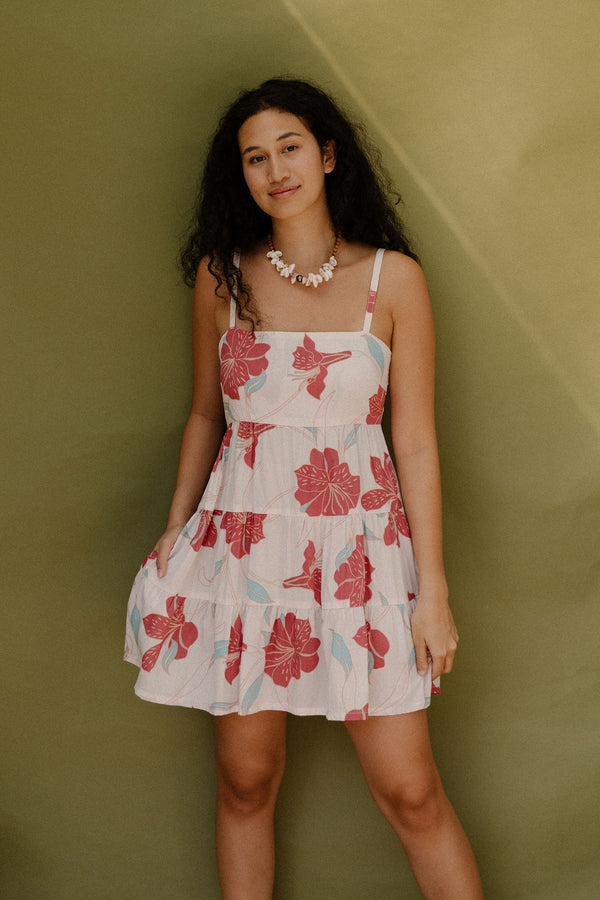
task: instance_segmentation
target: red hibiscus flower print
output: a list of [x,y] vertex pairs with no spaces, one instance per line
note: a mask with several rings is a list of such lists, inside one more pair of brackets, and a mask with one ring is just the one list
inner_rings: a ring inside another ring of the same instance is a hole
[[385,663],[384,658],[390,647],[389,641],[382,631],[372,628],[368,620],[364,625],[359,628],[353,639],[358,645],[364,647],[371,653],[373,661],[373,668],[377,669],[384,667]]
[[362,720],[368,719],[368,703],[366,703],[362,709],[355,709],[351,710],[347,713],[345,717],[345,721]]
[[278,618],[274,624],[269,641],[265,648],[265,673],[269,675],[275,684],[286,688],[292,678],[300,679],[302,672],[312,672],[318,664],[318,649],[320,645],[320,639],[311,636],[311,627],[308,619],[297,619],[293,611],[285,614],[285,620]]
[[244,461],[250,468],[254,469],[255,456],[258,439],[260,434],[275,427],[274,425],[245,421],[241,421],[238,428],[238,439],[241,443],[246,445],[244,456]]
[[228,512],[224,513],[221,523],[221,528],[226,530],[226,542],[231,545],[231,552],[237,559],[241,559],[244,555],[249,554],[251,545],[257,543],[264,538],[263,529],[263,521],[267,515],[251,512]]
[[387,524],[384,534],[384,544],[389,545],[395,543],[400,546],[400,534],[410,538],[410,529],[400,501],[398,486],[393,466],[389,455],[385,452],[383,461],[375,457],[371,457],[370,462],[372,472],[376,482],[381,487],[365,492],[360,500],[365,510],[379,509],[387,502],[391,503]]
[[399,498],[392,503],[388,518],[388,524],[384,532],[384,543],[387,545],[395,544],[400,545],[400,534],[410,538],[410,529]]
[[157,550],[153,550],[152,552],[145,557],[142,563],[142,568],[145,567],[148,562],[157,558],[158,556],[158,552]]
[[355,548],[347,559],[341,563],[334,574],[334,579],[339,586],[334,595],[338,599],[342,600],[349,599],[351,606],[359,606],[371,598],[372,594],[369,586],[374,569],[364,551],[364,535],[357,535]]
[[234,624],[230,630],[230,637],[227,651],[225,677],[230,685],[239,673],[242,652],[247,649],[247,645],[243,643],[242,622],[239,613]]
[[256,343],[255,333],[241,329],[233,328],[228,331],[221,349],[221,363],[220,378],[223,392],[232,399],[239,399],[239,388],[247,383],[251,377],[257,376],[269,366],[265,355],[271,346],[266,343]]
[[370,397],[369,402],[369,413],[366,419],[366,424],[380,424],[382,420],[386,395],[385,389],[380,385],[376,394]]
[[332,448],[325,448],[324,452],[313,449],[310,455],[310,464],[306,464],[295,470],[298,486],[295,496],[308,516],[329,515],[344,515],[357,505],[360,492],[360,477],[351,474],[347,463],[340,463],[338,452]]
[[[150,671],[154,668],[163,646],[166,642],[167,648],[167,654],[170,658],[169,663],[174,659],[181,659],[186,656],[189,648],[197,639],[198,633],[196,626],[192,623],[186,621],[183,610],[186,597],[175,595],[166,599],[166,609],[167,615],[149,614],[143,618],[144,627],[147,635],[160,641],[145,652],[142,659],[142,668],[146,671]],[[168,652],[176,647],[176,653],[172,655]]]
[[304,562],[302,568],[302,574],[286,579],[283,583],[283,588],[301,587],[309,589],[313,591],[315,601],[321,606],[321,589],[322,571],[320,566],[321,558],[317,558],[314,543],[309,540],[304,552]]
[[200,519],[196,533],[191,540],[191,546],[197,553],[201,546],[206,546],[211,548],[215,546],[218,534],[214,519],[215,516],[221,515],[221,510],[203,510],[201,514]]
[[293,354],[294,358],[293,367],[298,370],[309,373],[307,379],[307,392],[319,400],[324,389],[328,366],[352,356],[351,351],[343,351],[336,353],[322,353],[316,350],[314,341],[305,334],[303,346],[298,346]]
[[226,451],[230,445],[232,434],[232,426],[230,423],[227,427],[222,439],[217,457],[212,468],[212,472],[215,472],[221,460],[225,456],[226,458]]

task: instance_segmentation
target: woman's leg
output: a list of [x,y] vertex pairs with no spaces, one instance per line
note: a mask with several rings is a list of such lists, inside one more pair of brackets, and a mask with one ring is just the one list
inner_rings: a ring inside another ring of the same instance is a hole
[[272,896],[274,867],[273,815],[278,789],[284,772],[286,713],[278,711],[265,711],[246,716],[231,714],[214,717],[217,783],[216,822],[216,844],[219,881],[223,900],[269,900]]
[[432,754],[425,709],[417,712],[392,716],[373,716],[366,720],[345,722],[354,745],[369,788],[377,804],[400,838],[423,896],[429,900],[481,900],[483,894],[475,860],[467,838],[443,789]]

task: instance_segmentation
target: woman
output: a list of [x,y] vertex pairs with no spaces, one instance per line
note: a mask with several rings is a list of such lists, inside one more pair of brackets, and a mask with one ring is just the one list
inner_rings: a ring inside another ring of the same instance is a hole
[[[130,602],[126,658],[142,667],[135,691],[147,700],[205,708],[214,715],[218,790],[216,823],[219,878],[223,898],[270,898],[273,884],[273,810],[284,766],[286,711],[344,720],[375,801],[400,837],[424,897],[465,899],[483,896],[472,851],[441,786],[429,744],[426,714],[434,680],[451,670],[458,638],[448,603],[442,555],[440,481],[433,416],[433,330],[430,303],[422,272],[355,130],[326,94],[303,82],[274,79],[241,96],[222,119],[207,158],[196,226],[182,257],[186,278],[195,280],[193,406],[184,433],[176,488],[167,527],[137,578]],[[380,426],[388,379],[393,443],[402,497]]]

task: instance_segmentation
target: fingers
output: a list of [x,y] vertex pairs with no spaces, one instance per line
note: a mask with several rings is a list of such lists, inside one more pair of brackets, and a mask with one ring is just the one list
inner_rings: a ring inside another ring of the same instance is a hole
[[415,648],[417,672],[421,675],[425,675],[429,670],[429,665],[431,661],[432,679],[438,678],[441,674],[449,674],[452,670],[459,637],[454,626],[449,632],[438,634],[427,635],[427,631],[423,632],[419,627],[413,627],[413,640]]
[[158,554],[156,561],[157,574],[159,578],[163,578],[167,572],[169,557],[181,530],[180,528],[170,528],[158,541],[155,548]]
[[445,648],[437,653],[430,650],[432,661],[432,678],[434,679],[443,674],[449,674],[452,670],[458,642],[458,635],[454,630],[454,633],[448,636]]
[[416,666],[417,670],[420,675],[425,675],[429,668],[428,648],[424,638],[413,635],[416,657]]
[[164,541],[159,548],[158,556],[156,562],[158,578],[162,578],[166,574],[168,565],[169,548],[165,546]]

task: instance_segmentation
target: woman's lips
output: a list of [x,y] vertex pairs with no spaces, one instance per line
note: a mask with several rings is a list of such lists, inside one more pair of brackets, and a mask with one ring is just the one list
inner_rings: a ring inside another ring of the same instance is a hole
[[274,190],[268,194],[275,199],[284,199],[293,195],[299,188],[299,186],[295,186],[291,187]]

